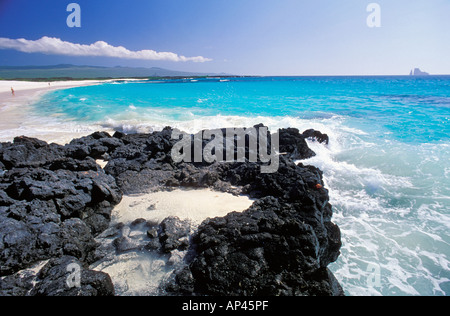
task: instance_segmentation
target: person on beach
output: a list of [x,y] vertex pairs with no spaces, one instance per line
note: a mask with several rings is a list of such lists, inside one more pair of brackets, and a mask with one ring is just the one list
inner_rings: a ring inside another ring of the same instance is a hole
[[11,86],[11,92],[13,96],[15,96],[15,92],[13,88]]

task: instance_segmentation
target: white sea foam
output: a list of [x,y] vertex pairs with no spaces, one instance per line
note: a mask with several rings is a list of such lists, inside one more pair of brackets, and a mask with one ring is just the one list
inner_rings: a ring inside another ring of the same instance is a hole
[[[338,124],[341,119],[338,115],[330,118],[304,119],[286,116],[277,118],[264,116],[247,117],[241,116],[225,116],[221,115],[202,117],[195,116],[191,111],[184,110],[181,117],[178,113],[174,119],[175,114],[169,113],[167,109],[159,110],[154,110],[147,114],[143,113],[125,112],[115,116],[111,116],[102,122],[98,122],[95,124],[111,128],[119,128],[126,125],[130,131],[139,132],[143,130],[161,130],[167,126],[171,126],[189,133],[195,133],[201,130],[234,127],[250,127],[262,123],[269,127],[269,129],[275,131],[280,128],[296,127],[302,130],[313,128],[331,131],[327,124]],[[205,100],[200,100],[197,102],[205,102]],[[177,109],[174,113],[181,112]]]
[[[450,273],[448,267],[449,263],[450,241],[447,233],[450,223],[449,213],[450,205],[445,191],[449,183],[443,172],[448,162],[440,144],[412,145],[391,142],[373,142],[368,135],[334,125],[329,147],[313,142],[308,143],[317,154],[315,158],[302,162],[317,166],[323,170],[326,185],[330,193],[330,201],[334,207],[334,221],[341,227],[343,242],[342,253],[338,261],[330,266],[348,294],[353,295],[448,295]],[[370,281],[373,275],[366,270],[371,263],[380,267],[380,285],[375,287]]]

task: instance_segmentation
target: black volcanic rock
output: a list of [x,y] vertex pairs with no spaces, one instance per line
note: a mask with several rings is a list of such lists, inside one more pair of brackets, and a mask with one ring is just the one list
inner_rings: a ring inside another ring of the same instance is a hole
[[[37,283],[31,291],[29,295],[36,296],[114,296],[115,294],[114,287],[111,279],[108,274],[101,272],[89,270],[84,264],[73,257],[66,256],[64,257],[50,260],[41,270],[36,281]],[[67,280],[71,278],[70,272],[67,268],[74,263],[80,267],[79,286],[68,287]]]
[[[105,168],[105,172],[115,177],[118,184],[126,194],[145,192],[147,189],[164,186],[203,187],[210,187],[220,183],[226,175],[220,170],[224,164],[217,163],[209,164],[204,162],[196,163],[184,163],[174,164],[171,158],[171,150],[177,141],[171,138],[173,130],[169,126],[162,131],[147,135],[140,134],[128,135],[121,133],[116,133],[113,137],[123,142],[123,146],[117,147],[109,153],[110,157],[108,164]],[[287,153],[287,159],[296,160],[311,158],[316,154],[307,146],[304,135],[300,134],[297,129],[281,129],[279,133],[280,141],[280,153]],[[247,163],[253,167],[255,174],[259,172],[260,163]],[[248,158],[249,147],[245,147],[246,158]],[[256,131],[264,125],[255,125]],[[203,149],[208,141],[203,140]],[[225,182],[231,182],[228,177]],[[235,171],[238,176],[240,171]],[[248,179],[253,182],[256,179]],[[223,132],[225,137],[225,129]]]
[[[155,251],[164,256],[179,252],[187,253],[184,268],[177,268],[170,281],[166,285],[165,294],[181,295],[342,295],[342,289],[326,266],[337,259],[341,245],[339,228],[331,221],[332,209],[322,178],[322,172],[315,167],[295,164],[294,160],[306,159],[315,155],[304,140],[311,138],[325,144],[329,142],[328,136],[312,129],[301,134],[296,128],[279,130],[280,150],[278,173],[261,174],[261,162],[248,162],[249,147],[245,147],[246,161],[237,163],[173,163],[171,149],[177,141],[171,138],[173,130],[167,127],[163,131],[150,134],[125,134],[118,131],[112,136],[101,131],[74,141],[64,147],[25,137],[16,138],[13,143],[0,143],[0,277],[0,295],[112,295],[114,291],[109,277],[86,269],[87,265],[109,256],[130,251]],[[119,203],[123,194],[140,193],[173,187],[206,188],[237,194],[245,194],[257,200],[252,207],[241,213],[232,213],[224,217],[206,220],[192,236],[191,223],[170,217],[157,225],[142,220],[110,227],[111,209]],[[78,262],[83,268],[83,283],[81,289],[63,289],[63,282],[67,274],[66,267],[69,262]],[[46,260],[51,260],[37,275],[22,271]],[[104,170],[95,163],[96,158],[109,161]],[[104,247],[99,247],[95,239],[111,241]]]
[[0,147],[0,159],[2,166],[0,177],[0,276],[12,275],[23,269],[28,268],[37,262],[67,255],[72,256],[85,263],[91,262],[93,252],[97,246],[94,237],[109,226],[111,211],[121,200],[122,194],[117,186],[114,178],[104,173],[91,157],[86,156],[81,160],[74,158],[69,148],[25,137],[18,137],[11,143],[2,143]]
[[151,134],[135,134],[127,135],[118,132],[112,137],[118,141],[122,142],[122,146],[118,146],[109,152],[109,161],[105,169],[106,173],[113,176],[125,194],[133,194],[146,192],[148,189],[163,186],[169,179],[173,178],[173,168],[170,150],[177,141],[171,139],[172,132],[172,128],[166,128],[162,131]]
[[282,129],[279,131],[280,141],[280,153],[287,153],[291,159],[296,160],[307,159],[315,156],[315,153],[307,146],[304,135],[300,134],[298,129],[292,128]]
[[[194,280],[194,293],[213,295],[247,296],[310,295],[342,295],[342,289],[326,268],[328,264],[336,260],[339,254],[340,242],[339,228],[328,221],[323,224],[315,217],[321,215],[300,205],[283,203],[272,197],[267,197],[254,204],[250,209],[242,213],[232,213],[223,218],[212,219],[203,223],[193,238],[198,254],[189,266]],[[331,286],[321,287],[322,282]]]
[[[36,273],[32,271],[27,271],[20,275],[9,276],[0,281],[0,295],[3,296],[114,296],[114,287],[110,278],[107,274],[87,269],[85,264],[73,257],[67,256],[55,259],[52,259],[46,264]],[[66,281],[71,280],[71,272],[69,268],[74,264],[79,268],[79,278],[80,284],[72,285]]]
[[62,156],[64,152],[62,147],[54,144],[49,145],[43,141],[21,136],[23,137],[16,137],[13,144],[7,143],[0,148],[0,160],[5,167],[5,169],[28,167],[40,167],[51,161],[55,160]]
[[311,129],[304,132],[303,132],[302,136],[305,138],[317,141],[320,143],[323,143],[327,145],[329,144],[329,136],[313,129]]
[[[341,245],[339,228],[331,222],[332,209],[328,201],[328,192],[323,188],[322,173],[312,166],[295,165],[291,160],[281,159],[279,172],[272,174],[260,174],[255,166],[251,164],[229,165],[224,175],[235,185],[244,186],[246,193],[253,197],[261,199],[247,211],[205,221],[193,237],[193,247],[198,255],[190,264],[195,294],[243,296],[264,295],[343,295],[342,289],[326,267],[338,258]],[[185,269],[177,279],[185,280],[187,273]]]
[[182,221],[176,217],[169,217],[163,221],[160,225],[159,240],[161,244],[161,248],[163,252],[168,253],[173,250],[179,249],[184,250],[188,248],[189,244],[188,237],[190,233],[191,225],[189,221]]

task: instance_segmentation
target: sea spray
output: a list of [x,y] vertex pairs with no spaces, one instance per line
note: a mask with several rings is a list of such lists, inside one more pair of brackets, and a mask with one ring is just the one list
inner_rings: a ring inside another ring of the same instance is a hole
[[[384,141],[381,145],[367,135],[341,130],[337,130],[330,134],[336,136],[331,139],[329,147],[320,146],[316,143],[308,143],[318,155],[306,162],[321,168],[324,172],[324,181],[330,192],[330,200],[335,210],[334,220],[341,227],[343,239],[342,254],[337,262],[330,267],[342,284],[349,295],[447,295],[450,277],[448,256],[449,241],[444,231],[450,221],[448,211],[450,204],[447,196],[448,180],[435,174],[449,163],[444,159],[445,152],[435,153],[430,161],[430,154],[437,148],[446,148],[440,144],[418,145],[402,144],[393,140],[388,146]],[[391,156],[392,160],[379,161],[375,165],[376,157],[380,155]],[[425,163],[430,174],[424,177]],[[374,271],[379,282],[373,283]],[[428,192],[432,195],[428,198],[423,192]]]

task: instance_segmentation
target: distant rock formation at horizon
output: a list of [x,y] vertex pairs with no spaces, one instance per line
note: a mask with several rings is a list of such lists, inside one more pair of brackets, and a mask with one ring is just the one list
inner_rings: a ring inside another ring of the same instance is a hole
[[430,74],[426,72],[421,71],[420,68],[416,68],[412,70],[411,69],[410,76],[429,76]]

